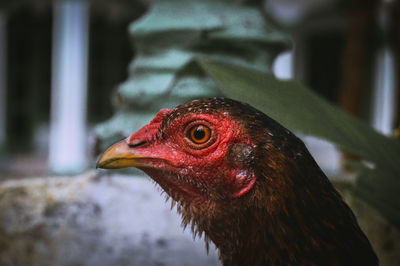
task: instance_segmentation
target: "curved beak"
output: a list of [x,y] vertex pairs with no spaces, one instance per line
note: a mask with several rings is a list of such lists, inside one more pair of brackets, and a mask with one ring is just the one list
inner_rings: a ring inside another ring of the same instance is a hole
[[131,167],[136,167],[141,166],[138,159],[145,158],[136,153],[133,149],[129,147],[126,140],[123,140],[113,145],[104,152],[99,159],[97,163],[96,168],[111,169],[115,169]]

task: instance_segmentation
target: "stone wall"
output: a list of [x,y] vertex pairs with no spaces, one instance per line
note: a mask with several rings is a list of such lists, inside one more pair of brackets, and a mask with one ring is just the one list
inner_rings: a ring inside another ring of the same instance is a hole
[[[0,182],[0,266],[69,266],[73,265],[98,266],[113,266],[156,265],[175,266],[220,265],[215,247],[211,245],[208,256],[203,239],[193,240],[190,230],[183,231],[180,225],[180,218],[174,208],[171,212],[169,202],[165,203],[165,198],[149,178],[133,176],[96,176],[101,172],[92,172],[76,177],[56,177],[11,179]],[[391,266],[400,265],[400,233],[383,219],[377,212],[355,197],[342,184],[336,184],[356,215],[362,228],[367,235],[379,257],[382,266]]]
[[130,178],[118,176],[98,178],[91,173],[80,177],[48,178],[31,178],[5,181],[0,184],[0,265],[7,266],[55,266],[83,265],[87,266],[173,265],[219,265],[215,248],[211,246],[208,257],[203,239],[193,240],[190,230],[183,231],[180,225],[180,219],[175,211],[170,211],[169,204],[164,204],[164,198],[151,182],[147,178],[139,177]]

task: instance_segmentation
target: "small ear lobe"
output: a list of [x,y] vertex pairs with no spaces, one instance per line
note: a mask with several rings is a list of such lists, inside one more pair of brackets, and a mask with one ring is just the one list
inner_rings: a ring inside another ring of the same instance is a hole
[[248,169],[246,170],[240,171],[236,176],[235,184],[236,184],[238,190],[234,195],[233,197],[236,198],[240,197],[248,193],[253,187],[256,181],[256,177],[255,174],[253,170]]

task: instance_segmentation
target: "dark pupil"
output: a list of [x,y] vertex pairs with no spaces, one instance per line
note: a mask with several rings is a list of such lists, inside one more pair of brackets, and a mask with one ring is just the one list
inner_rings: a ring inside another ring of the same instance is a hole
[[201,127],[199,127],[195,130],[194,135],[195,139],[200,140],[204,138],[206,133],[205,132],[203,128],[204,127],[199,126]]

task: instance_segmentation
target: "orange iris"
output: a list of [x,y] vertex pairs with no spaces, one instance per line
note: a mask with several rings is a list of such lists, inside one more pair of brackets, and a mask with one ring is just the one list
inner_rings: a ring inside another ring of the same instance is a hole
[[189,139],[196,144],[202,144],[206,142],[210,139],[211,135],[211,129],[204,125],[194,125],[189,131]]

